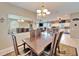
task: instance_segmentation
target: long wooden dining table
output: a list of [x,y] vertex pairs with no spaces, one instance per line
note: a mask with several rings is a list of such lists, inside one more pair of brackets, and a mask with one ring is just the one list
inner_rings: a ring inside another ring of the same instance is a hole
[[30,49],[35,53],[38,55],[40,55],[42,53],[46,46],[48,46],[52,41],[53,34],[52,36],[50,33],[46,32],[41,32],[41,36],[40,37],[30,38],[32,39],[28,38],[23,39],[23,43],[24,41]]

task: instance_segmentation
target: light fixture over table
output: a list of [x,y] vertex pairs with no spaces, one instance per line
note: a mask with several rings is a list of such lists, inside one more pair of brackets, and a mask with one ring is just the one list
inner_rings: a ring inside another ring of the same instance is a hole
[[37,17],[44,17],[50,14],[51,13],[47,10],[49,9],[46,9],[44,4],[43,2],[40,9],[37,9]]

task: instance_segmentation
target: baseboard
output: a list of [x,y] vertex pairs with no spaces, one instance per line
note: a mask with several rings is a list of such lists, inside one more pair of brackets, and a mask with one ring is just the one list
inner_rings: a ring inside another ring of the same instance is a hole
[[0,56],[3,56],[15,50],[14,49],[13,47],[9,47],[1,50],[0,51]]

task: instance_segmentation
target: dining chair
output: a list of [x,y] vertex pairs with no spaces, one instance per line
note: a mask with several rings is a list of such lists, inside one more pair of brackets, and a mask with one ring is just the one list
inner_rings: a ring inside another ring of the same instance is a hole
[[60,53],[59,45],[61,37],[63,33],[64,32],[57,32],[53,34],[53,39],[51,45],[51,47],[49,51],[44,51],[44,53],[50,56],[56,56],[57,54],[56,55],[57,50],[57,48]]
[[57,48],[59,53],[60,51],[60,47],[59,46],[60,42],[63,32],[62,30],[61,32],[57,32],[56,40],[55,41],[54,48],[50,50],[53,51],[49,54],[51,55],[55,55],[56,57],[57,53]]
[[30,33],[30,39],[35,38],[35,30],[31,30]]
[[24,45],[24,50],[25,48],[25,43],[18,45],[17,43],[16,36],[14,35],[12,35],[12,38],[14,47],[15,55],[17,56],[21,56],[19,55],[24,56],[25,56],[29,54],[31,51],[29,48],[26,48],[27,52],[23,54],[22,55],[19,51],[19,47]]
[[39,29],[38,28],[35,32],[35,37],[37,38],[41,36],[41,30]]
[[54,45],[56,40],[57,33],[53,33],[52,42],[52,43],[47,46],[44,51],[45,54],[50,55],[52,54],[52,50],[54,49]]

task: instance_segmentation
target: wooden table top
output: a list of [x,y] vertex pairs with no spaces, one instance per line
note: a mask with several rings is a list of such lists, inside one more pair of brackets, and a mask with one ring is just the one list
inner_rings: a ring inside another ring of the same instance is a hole
[[46,32],[42,32],[41,35],[41,37],[37,38],[34,39],[34,38],[30,40],[30,38],[23,39],[23,40],[34,52],[38,55],[40,55],[46,46],[50,44],[52,41],[52,35],[51,34]]

